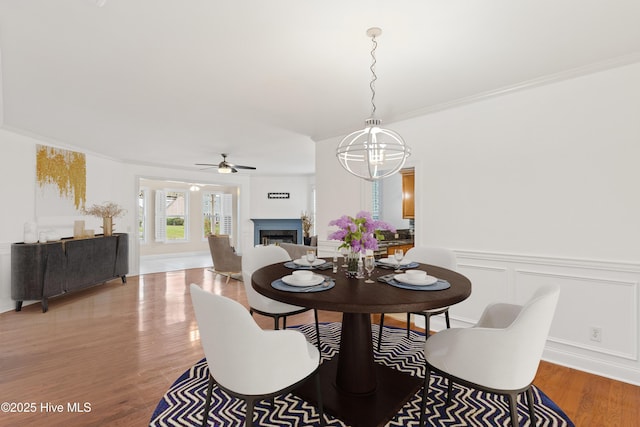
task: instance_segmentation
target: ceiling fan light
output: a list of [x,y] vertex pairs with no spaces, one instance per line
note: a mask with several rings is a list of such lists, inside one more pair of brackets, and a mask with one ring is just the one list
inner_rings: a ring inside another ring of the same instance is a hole
[[232,173],[232,168],[231,168],[227,166],[223,166],[218,168],[218,173],[225,174],[227,174]]

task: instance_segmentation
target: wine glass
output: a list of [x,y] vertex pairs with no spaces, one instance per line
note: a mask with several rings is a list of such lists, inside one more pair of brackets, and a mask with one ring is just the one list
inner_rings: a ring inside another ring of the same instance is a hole
[[343,248],[342,247],[341,252],[343,256],[343,263],[342,267],[344,268],[348,267],[347,261],[349,250],[348,248]]
[[404,257],[404,251],[401,249],[396,249],[394,253],[394,257],[397,263],[397,267],[396,270],[393,271],[396,273],[402,273],[402,271],[400,268],[401,262]]
[[364,261],[364,267],[367,272],[368,278],[365,282],[366,283],[375,283],[373,282],[375,281],[371,280],[371,275],[375,268],[375,259],[373,255],[366,255]]
[[310,266],[312,266],[316,258],[316,255],[314,250],[307,250],[306,257],[306,259]]

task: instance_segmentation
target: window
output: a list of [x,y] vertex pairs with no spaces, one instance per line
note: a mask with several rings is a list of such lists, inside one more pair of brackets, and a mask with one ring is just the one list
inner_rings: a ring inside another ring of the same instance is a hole
[[222,193],[214,192],[216,193],[203,193],[203,221],[204,239],[209,233],[216,234],[225,234],[232,235],[232,230],[233,218],[232,214],[233,210],[233,199],[232,194]]
[[138,237],[141,243],[146,241],[147,226],[146,228],[147,220],[147,202],[148,188],[140,188],[138,199]]
[[312,236],[317,234],[316,229],[316,225],[317,221],[316,214],[317,202],[316,204],[317,198],[317,194],[315,185],[313,185],[311,191],[311,209],[312,229],[311,234]]
[[188,192],[180,190],[156,190],[156,241],[183,241],[187,240],[188,232]]
[[217,194],[213,193],[204,193],[202,201],[203,213],[203,239],[210,234],[219,234],[219,216],[216,212],[216,200],[218,199]]
[[374,180],[371,187],[372,189],[372,211],[371,213],[374,220],[380,220],[380,184],[378,180]]

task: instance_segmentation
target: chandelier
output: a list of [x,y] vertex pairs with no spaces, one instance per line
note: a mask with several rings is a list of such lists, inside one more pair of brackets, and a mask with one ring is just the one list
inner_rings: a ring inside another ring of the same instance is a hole
[[410,149],[399,134],[391,130],[382,128],[380,119],[376,118],[375,91],[375,82],[377,78],[375,71],[376,60],[375,53],[377,46],[376,38],[383,32],[379,27],[368,28],[366,35],[372,39],[373,47],[371,51],[372,63],[370,69],[372,73],[372,79],[370,83],[372,111],[371,116],[365,120],[365,127],[350,134],[343,138],[336,150],[336,156],[343,167],[350,173],[358,177],[371,181],[388,177],[398,172],[403,166],[410,153]]

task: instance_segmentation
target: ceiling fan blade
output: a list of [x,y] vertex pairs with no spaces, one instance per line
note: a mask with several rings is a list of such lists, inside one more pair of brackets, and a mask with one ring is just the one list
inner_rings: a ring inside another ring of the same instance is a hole
[[[227,155],[222,153],[223,161],[218,164],[213,164],[197,163],[194,165],[201,166],[206,166],[205,170],[206,169],[211,168],[217,168],[220,170],[229,169],[233,173],[237,173],[238,169],[251,170],[256,170],[256,168],[252,166],[237,165],[230,163],[226,161]],[[200,169],[203,170],[205,169]]]

